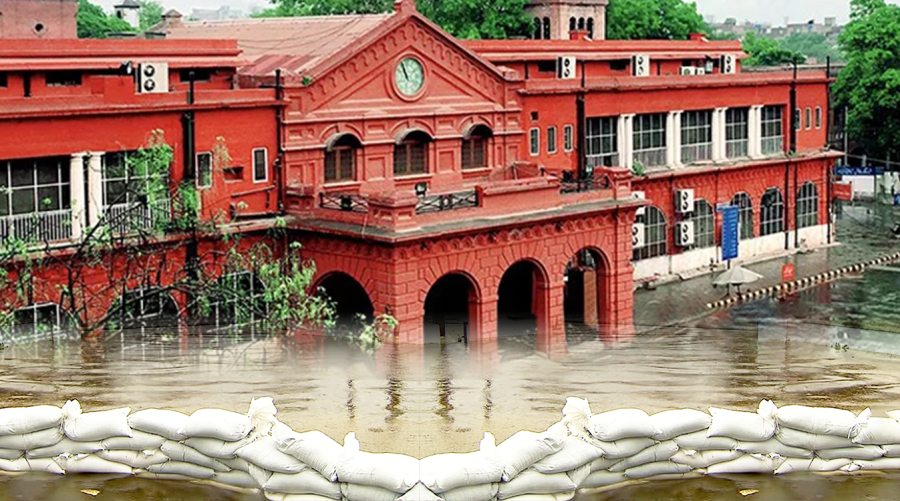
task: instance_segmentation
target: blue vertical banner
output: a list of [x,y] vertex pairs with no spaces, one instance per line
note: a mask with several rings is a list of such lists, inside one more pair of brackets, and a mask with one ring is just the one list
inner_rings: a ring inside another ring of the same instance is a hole
[[729,206],[721,209],[723,218],[722,231],[722,260],[727,261],[737,258],[739,254],[739,231],[740,227],[739,218],[739,208],[736,206]]

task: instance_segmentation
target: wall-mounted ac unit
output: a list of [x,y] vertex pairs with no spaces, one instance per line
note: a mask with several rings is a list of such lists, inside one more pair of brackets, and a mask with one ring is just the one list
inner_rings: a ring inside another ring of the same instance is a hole
[[679,214],[687,214],[693,212],[694,208],[694,189],[681,189],[675,191],[675,212]]
[[572,56],[560,56],[557,60],[557,79],[576,79],[576,58]]
[[[645,192],[641,191],[632,191],[632,198],[636,200],[645,200],[646,198]],[[636,216],[640,217],[645,215],[646,211],[646,207],[641,207],[636,211]]]
[[695,68],[694,69],[694,75],[704,75],[708,72],[707,71],[705,67],[697,67]]
[[694,221],[681,221],[676,224],[675,242],[678,247],[688,247],[694,244]]
[[692,66],[684,66],[680,68],[680,75],[683,76],[692,76],[696,74],[696,68]]
[[645,55],[634,55],[632,59],[632,75],[636,77],[645,77],[650,76],[650,60],[649,56]]
[[169,85],[168,78],[169,74],[168,67],[168,63],[162,62],[145,62],[139,64],[136,76],[137,94],[152,93],[164,93],[169,91]]
[[640,248],[645,246],[645,225],[642,223],[634,223],[632,227],[632,242],[633,248]]
[[726,74],[736,74],[736,57],[733,55],[727,54],[722,56],[721,61],[721,73]]

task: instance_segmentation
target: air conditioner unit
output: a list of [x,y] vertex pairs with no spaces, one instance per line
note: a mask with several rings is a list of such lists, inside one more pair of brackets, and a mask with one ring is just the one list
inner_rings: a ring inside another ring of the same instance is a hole
[[683,76],[692,76],[696,74],[696,68],[692,66],[684,66],[680,68],[680,75]]
[[694,206],[694,189],[682,189],[676,190],[675,197],[675,212],[679,214],[687,214],[693,212]]
[[136,74],[137,94],[154,93],[165,93],[169,91],[169,85],[168,78],[169,74],[168,67],[168,63],[162,62],[147,62],[138,64],[138,70]]
[[[632,191],[632,198],[636,200],[645,200],[646,198],[645,192],[641,191]],[[636,215],[638,217],[646,215],[646,207],[641,207],[637,210]]]
[[649,56],[645,55],[634,55],[632,59],[632,72],[633,76],[638,77],[645,77],[650,76],[650,60]]
[[557,79],[576,79],[576,58],[572,56],[562,56],[557,58]]
[[695,68],[694,69],[694,75],[705,75],[707,72],[706,68],[702,67],[697,67]]
[[694,244],[694,221],[681,221],[676,224],[676,228],[675,241],[677,246],[682,247],[688,247]]
[[632,240],[633,248],[640,248],[645,246],[645,225],[642,223],[634,223],[632,227]]
[[726,74],[736,74],[736,57],[733,55],[727,54],[722,56],[721,61],[721,73]]

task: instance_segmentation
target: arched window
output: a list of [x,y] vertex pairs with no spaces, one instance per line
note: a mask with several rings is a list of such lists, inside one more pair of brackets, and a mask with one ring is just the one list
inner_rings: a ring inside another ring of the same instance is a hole
[[356,178],[356,158],[358,150],[361,146],[361,141],[351,134],[343,134],[326,144],[324,167],[325,183],[332,182],[354,181]]
[[784,231],[784,207],[782,194],[778,188],[769,188],[762,197],[760,209],[760,236],[765,236],[779,233]]
[[551,36],[551,26],[549,17],[544,17],[542,20],[542,38],[550,40]]
[[697,199],[694,205],[694,212],[691,218],[694,222],[695,243],[694,248],[705,248],[715,246],[715,216],[712,206],[706,201],[702,199]]
[[754,227],[753,222],[754,220],[752,198],[746,193],[742,192],[735,195],[732,200],[732,205],[739,207],[739,231],[740,239],[751,239],[754,235]]
[[180,320],[178,307],[169,292],[157,286],[151,286],[142,288],[127,290],[113,305],[110,309],[112,322],[110,326],[118,330],[136,330],[142,334],[146,334],[145,328],[170,328],[177,327]]
[[579,31],[583,31],[585,28],[585,18],[579,18],[578,20],[578,24],[577,26]]
[[587,29],[588,35],[592,40],[594,37],[594,19],[592,18],[588,18],[587,21]]
[[462,159],[461,164],[463,170],[472,169],[483,168],[488,166],[487,152],[489,140],[492,135],[492,131],[486,125],[480,124],[470,128],[464,136],[462,142],[461,153]]
[[394,149],[394,176],[406,176],[410,175],[423,174],[428,171],[427,159],[428,155],[428,145],[432,138],[427,134],[421,131],[412,131],[407,133],[399,140]]
[[645,214],[637,217],[636,222],[645,224],[645,245],[639,248],[635,248],[633,252],[633,260],[638,261],[655,257],[662,256],[667,254],[667,224],[666,219],[661,210],[654,206],[645,207]]
[[575,31],[576,29],[576,18],[574,17],[570,17],[569,22],[569,32]]
[[819,204],[817,188],[813,182],[805,182],[799,189],[797,203],[797,211],[796,215],[798,228],[804,228],[818,225],[819,217]]
[[199,320],[200,325],[217,329],[237,327],[248,327],[252,330],[260,321],[265,319],[266,311],[266,306],[264,298],[265,290],[263,284],[255,274],[249,271],[242,271],[223,276],[218,281],[209,300],[208,308],[204,309]]
[[67,313],[55,303],[41,303],[27,306],[16,310],[13,314],[13,331],[16,336],[36,337],[43,334],[59,332],[69,326]]
[[534,18],[534,25],[532,37],[533,39],[540,40],[542,37],[542,21],[538,18]]

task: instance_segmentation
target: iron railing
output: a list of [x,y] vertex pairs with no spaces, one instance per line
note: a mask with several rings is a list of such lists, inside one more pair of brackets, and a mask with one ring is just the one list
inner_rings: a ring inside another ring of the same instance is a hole
[[128,233],[150,229],[172,219],[169,199],[163,199],[151,204],[142,203],[120,204],[105,206],[105,222],[115,233]]
[[478,195],[476,190],[469,190],[467,191],[434,195],[420,197],[416,209],[416,214],[421,214],[461,209],[479,207],[479,202]]
[[609,175],[598,169],[597,169],[589,176],[578,178],[570,171],[563,172],[563,177],[560,183],[560,193],[564,194],[577,193],[598,190],[604,190],[613,188],[613,183]]
[[349,212],[368,213],[368,200],[363,196],[355,194],[331,193],[320,193],[319,207],[323,209],[334,210]]
[[72,235],[72,213],[71,209],[32,213],[0,217],[0,238],[5,239],[9,238],[20,239],[27,242],[50,242],[70,239]]

